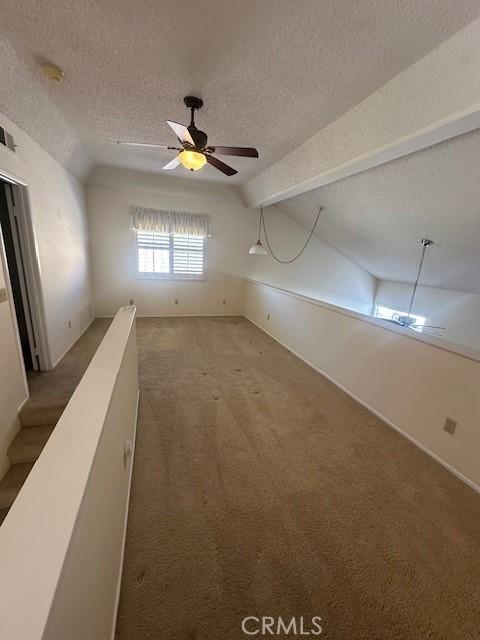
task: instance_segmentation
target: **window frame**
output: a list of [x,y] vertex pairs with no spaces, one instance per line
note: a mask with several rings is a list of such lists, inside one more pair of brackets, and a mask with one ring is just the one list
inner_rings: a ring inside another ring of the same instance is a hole
[[[378,303],[376,302],[374,305],[373,312],[371,317],[376,318],[382,320],[393,320],[393,318],[388,318],[384,315],[380,316],[378,314],[381,308],[393,313],[391,313],[391,316],[396,315],[402,315],[407,316],[409,311],[403,311],[391,308],[384,304]],[[423,329],[427,321],[427,317],[419,315],[414,313],[410,313],[410,316],[415,318],[417,322],[418,327],[412,327],[412,329],[418,333],[423,333]]]
[[168,280],[185,281],[206,281],[206,274],[207,236],[202,236],[203,260],[203,269],[202,274],[175,274],[173,271],[174,255],[174,236],[178,234],[169,233],[169,266],[170,272],[168,273],[144,272],[139,270],[139,249],[140,249],[138,240],[140,231],[135,230],[135,267],[136,279],[157,280],[170,281]]

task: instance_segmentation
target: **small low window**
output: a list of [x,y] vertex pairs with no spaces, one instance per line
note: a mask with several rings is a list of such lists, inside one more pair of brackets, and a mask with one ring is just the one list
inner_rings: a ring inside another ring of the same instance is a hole
[[204,259],[205,237],[196,235],[187,235],[162,233],[146,231],[137,231],[137,269],[139,274],[146,277],[173,279],[204,279]]
[[373,317],[389,320],[405,326],[406,324],[402,319],[409,317],[413,319],[413,323],[410,327],[418,332],[422,332],[427,317],[425,317],[410,313],[408,317],[408,313],[409,312],[396,310],[382,305],[376,304],[374,310]]

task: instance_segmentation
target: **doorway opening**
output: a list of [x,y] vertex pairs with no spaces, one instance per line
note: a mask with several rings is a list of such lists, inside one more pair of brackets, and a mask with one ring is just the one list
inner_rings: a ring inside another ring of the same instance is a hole
[[20,344],[26,373],[40,370],[39,332],[35,322],[31,282],[28,272],[28,247],[25,246],[22,222],[19,218],[19,213],[22,208],[18,201],[20,195],[15,185],[0,179],[0,230],[3,243],[4,260],[6,272],[7,293],[11,299],[12,307],[16,320]]

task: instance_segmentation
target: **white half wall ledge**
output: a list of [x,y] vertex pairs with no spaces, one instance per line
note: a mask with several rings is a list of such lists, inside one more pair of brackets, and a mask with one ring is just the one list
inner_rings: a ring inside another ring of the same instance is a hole
[[[475,491],[480,492],[480,432],[478,428],[480,371],[480,363],[470,358],[377,326],[353,312],[344,312],[335,307],[250,280],[247,284],[245,307],[245,317],[310,366],[320,373],[443,466]],[[458,428],[453,438],[442,429],[447,415],[458,421]]]
[[123,307],[116,315],[41,454],[35,464],[0,529],[0,612],[2,640],[84,640],[106,640],[113,638],[122,566],[138,404],[137,351],[135,329],[135,307]]
[[246,282],[268,289],[277,291],[289,296],[332,311],[376,326],[383,330],[392,332],[401,335],[407,339],[419,341],[472,360],[480,363],[480,350],[475,349],[448,341],[436,336],[419,333],[405,327],[388,322],[379,318],[370,316],[314,298],[301,294],[273,285],[256,280],[252,278],[247,278]]
[[345,114],[310,138],[296,149],[243,185],[241,190],[248,207],[266,206],[398,158],[480,127],[480,20],[477,19],[440,45]]

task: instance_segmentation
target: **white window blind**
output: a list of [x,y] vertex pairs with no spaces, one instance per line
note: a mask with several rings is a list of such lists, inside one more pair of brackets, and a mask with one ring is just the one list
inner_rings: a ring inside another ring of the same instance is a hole
[[176,275],[195,275],[199,276],[203,275],[204,269],[204,238],[200,236],[180,235],[172,234],[173,251],[171,252],[173,256],[173,273]]
[[137,232],[138,263],[138,271],[141,273],[166,274],[170,274],[170,249],[169,234],[158,233],[154,232]]
[[185,279],[191,279],[202,278],[204,274],[204,236],[169,233],[162,233],[154,231],[137,231],[137,267],[139,273],[146,276]]

